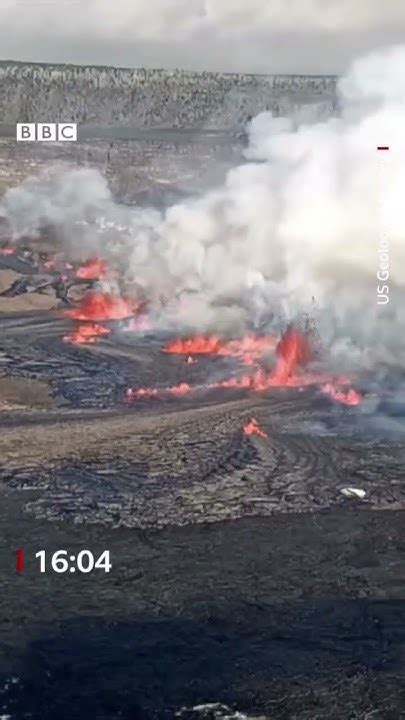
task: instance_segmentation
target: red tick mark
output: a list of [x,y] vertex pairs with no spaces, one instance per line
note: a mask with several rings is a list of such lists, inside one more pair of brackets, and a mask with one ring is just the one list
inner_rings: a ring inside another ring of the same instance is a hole
[[21,548],[16,551],[16,569],[17,573],[22,574],[24,567],[24,552]]

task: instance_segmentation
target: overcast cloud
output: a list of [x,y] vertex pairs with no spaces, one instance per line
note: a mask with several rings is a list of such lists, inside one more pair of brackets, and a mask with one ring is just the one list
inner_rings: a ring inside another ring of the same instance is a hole
[[259,0],[0,0],[0,46],[2,59],[51,62],[66,62],[140,67],[181,67],[186,69],[253,72],[341,73],[352,59],[371,49],[402,41],[405,33],[405,3],[400,0]]

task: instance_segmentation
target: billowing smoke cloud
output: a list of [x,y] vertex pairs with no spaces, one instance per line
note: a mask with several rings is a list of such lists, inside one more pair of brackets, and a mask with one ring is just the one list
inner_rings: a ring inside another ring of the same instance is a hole
[[[48,62],[71,62],[156,67],[183,67],[187,69],[250,72],[332,73],[341,71],[353,53],[364,52],[376,46],[400,41],[405,31],[405,5],[398,0],[382,4],[379,0],[335,0],[328,2],[321,0],[205,0],[60,0],[2,0],[0,7],[0,45],[3,58]],[[238,51],[229,53],[230,42]]]
[[[126,268],[126,283],[147,296],[156,308],[163,296],[166,302],[163,321],[218,329],[287,322],[306,312],[315,313],[323,340],[338,365],[347,362],[364,368],[381,364],[403,365],[405,342],[405,306],[402,301],[405,283],[404,215],[402,193],[405,182],[405,47],[395,47],[356,62],[341,81],[339,88],[342,116],[320,123],[296,127],[294,121],[264,113],[252,121],[246,162],[230,171],[224,185],[198,198],[175,205],[164,212],[121,207],[112,200],[104,181],[95,171],[76,170],[58,175],[48,182],[32,181],[6,193],[3,208],[16,234],[37,231],[45,221],[58,226],[59,233],[76,248],[97,246],[121,259]],[[377,285],[388,285],[389,303],[381,306],[377,301]],[[382,262],[389,264],[387,282],[376,279]],[[390,145],[390,152],[377,152],[377,145]]]

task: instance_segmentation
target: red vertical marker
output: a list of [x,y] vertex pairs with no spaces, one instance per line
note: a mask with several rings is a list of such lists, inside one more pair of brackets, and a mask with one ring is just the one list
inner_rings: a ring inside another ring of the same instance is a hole
[[24,567],[24,552],[21,548],[16,551],[16,569],[17,573],[22,574]]

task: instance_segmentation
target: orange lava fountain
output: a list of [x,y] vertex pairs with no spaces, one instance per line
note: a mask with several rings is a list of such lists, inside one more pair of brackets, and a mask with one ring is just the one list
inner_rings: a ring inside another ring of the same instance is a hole
[[257,368],[253,375],[244,375],[240,377],[227,379],[209,387],[246,388],[257,391],[262,391],[271,387],[304,385],[316,382],[313,376],[306,377],[298,373],[312,359],[313,353],[310,338],[301,331],[290,328],[283,335],[280,341],[276,346],[276,353],[277,359],[275,368],[269,372],[261,368]]

